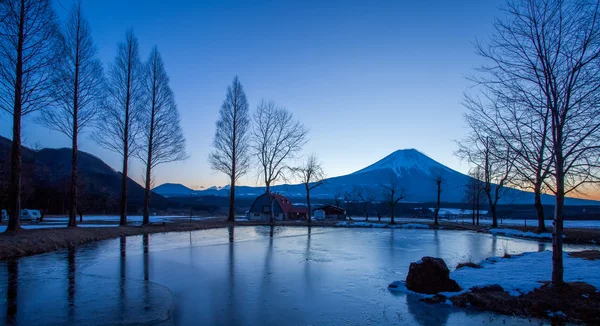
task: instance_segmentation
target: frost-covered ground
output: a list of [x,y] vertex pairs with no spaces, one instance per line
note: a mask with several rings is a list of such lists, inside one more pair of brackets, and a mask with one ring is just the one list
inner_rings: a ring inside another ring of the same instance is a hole
[[341,222],[336,223],[336,226],[341,227],[359,227],[386,228],[390,228],[395,229],[393,228],[408,229],[427,229],[431,228],[428,225],[424,224],[411,223],[397,224],[392,225],[384,223],[370,222],[345,221],[344,221],[339,221]]
[[489,232],[496,235],[502,235],[522,237],[540,239],[544,239],[551,240],[552,238],[552,234],[550,233],[543,233],[525,232],[520,230],[504,228],[493,228],[488,231]]
[[[499,284],[509,293],[516,296],[530,292],[541,286],[540,281],[550,281],[552,269],[551,265],[552,251],[543,251],[545,252],[526,253],[520,256],[514,256],[510,258],[491,258],[482,263],[483,268],[475,269],[466,267],[452,272],[450,277],[458,282],[462,289],[467,289],[476,286],[482,286],[492,284]],[[565,253],[563,257],[565,282],[583,281],[600,289],[600,260],[591,261],[579,258],[574,258]]]
[[[57,228],[66,227],[68,222],[68,217],[60,216],[51,216],[44,218],[44,222],[36,223],[29,220],[22,220],[22,227],[26,229]],[[77,225],[81,227],[113,227],[117,226],[120,219],[120,217],[116,215],[91,215],[83,217],[85,222]],[[168,223],[179,219],[182,220],[189,220],[189,217],[179,216],[150,216],[150,223],[162,223],[164,222]],[[142,216],[128,216],[127,219],[129,225],[138,225],[142,223]],[[191,218],[195,221],[200,220],[213,219],[217,217],[196,217]],[[5,225],[0,225],[0,232],[5,231],[7,226]],[[79,216],[77,220],[79,223]]]
[[[564,228],[600,228],[600,220],[564,220]],[[536,226],[538,221],[534,219],[498,219],[499,226]],[[457,217],[447,218],[441,215],[440,221],[457,223],[462,224],[471,224],[471,216]],[[395,220],[397,223],[402,222],[411,222],[432,223],[434,219],[430,218],[396,217]],[[480,218],[480,224],[485,225],[491,225],[493,221],[489,218]],[[353,216],[352,221],[365,221],[365,216]],[[390,219],[389,216],[381,218],[381,222],[389,223]],[[376,222],[378,221],[377,217],[373,217],[369,217],[369,222]],[[552,227],[552,220],[546,220],[546,227]]]
[[[542,286],[542,282],[551,280],[552,268],[551,264],[552,254],[550,250],[540,252],[529,252],[509,258],[492,257],[481,262],[482,268],[475,268],[465,267],[451,272],[449,277],[456,281],[464,291],[458,292],[448,292],[443,294],[449,297],[466,291],[475,286],[479,287],[496,284],[500,285],[510,294],[516,296],[528,293]],[[567,252],[563,254],[564,269],[564,277],[566,282],[583,281],[600,289],[600,260],[593,261],[570,257]],[[400,292],[413,293],[405,287],[403,281],[394,281],[398,288],[390,290]]]
[[[563,223],[565,228],[600,228],[600,220],[565,220]],[[537,226],[537,219],[499,219],[498,222],[499,226]],[[463,218],[454,218],[448,220],[450,221],[460,223],[471,223],[471,216],[467,216]],[[492,220],[488,218],[480,218],[480,224],[487,225],[492,225]],[[545,223],[546,227],[552,227],[552,220],[546,220]]]
[[[136,321],[135,317],[162,316],[165,311],[170,311],[175,324],[186,325],[427,325],[539,325],[540,321],[444,306],[433,307],[419,301],[420,297],[411,293],[392,293],[386,288],[391,281],[405,279],[409,264],[425,256],[442,257],[451,268],[464,261],[482,261],[491,256],[542,251],[551,248],[549,243],[460,231],[419,229],[356,228],[240,227],[185,232],[143,235],[92,243],[75,249],[22,258],[15,262],[0,262],[0,321],[15,317],[17,324],[64,324],[73,319],[79,324],[97,323],[98,317],[109,324],[128,322],[147,323],[146,319]],[[593,249],[599,246],[566,245],[565,250]],[[11,302],[16,302],[18,309],[8,309]]]

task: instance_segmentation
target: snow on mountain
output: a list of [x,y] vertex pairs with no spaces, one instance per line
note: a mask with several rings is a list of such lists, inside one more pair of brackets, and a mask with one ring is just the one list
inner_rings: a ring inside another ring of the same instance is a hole
[[415,149],[404,149],[402,150],[398,150],[369,166],[353,173],[355,175],[367,172],[388,169],[393,171],[399,177],[405,175],[412,170],[419,170],[430,175],[456,172],[432,159]]

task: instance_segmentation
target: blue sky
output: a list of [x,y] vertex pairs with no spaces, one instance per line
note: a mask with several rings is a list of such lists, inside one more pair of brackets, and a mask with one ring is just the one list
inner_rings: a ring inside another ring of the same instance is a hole
[[[99,58],[106,64],[112,60],[127,28],[133,27],[140,42],[142,59],[146,59],[152,46],[157,45],[163,56],[178,103],[190,158],[183,162],[161,166],[155,170],[155,184],[174,182],[196,187],[227,184],[227,176],[211,170],[207,160],[215,130],[215,121],[228,84],[238,74],[253,110],[261,99],[273,100],[286,107],[310,129],[310,141],[305,148],[305,154],[316,153],[323,163],[328,176],[338,176],[359,170],[398,149],[416,148],[439,162],[464,173],[469,167],[453,155],[456,148],[455,141],[462,138],[465,132],[462,116],[465,110],[460,103],[462,94],[471,84],[465,78],[481,60],[474,53],[473,42],[490,36],[494,17],[500,16],[502,0],[440,1],[265,1],[258,4],[252,1],[114,0],[83,0],[83,9],[91,25],[94,39],[99,49]],[[36,125],[30,117],[25,120],[23,134],[26,146],[69,147],[67,137]],[[81,149],[96,155],[119,171],[121,162],[119,156],[100,148],[85,134],[81,142]],[[62,18],[71,4],[68,0],[55,1],[56,12]],[[11,132],[7,115],[2,115],[0,134],[8,137]],[[140,181],[143,167],[136,161],[132,163],[131,177]],[[240,181],[244,184],[255,186],[258,182],[254,171]]]

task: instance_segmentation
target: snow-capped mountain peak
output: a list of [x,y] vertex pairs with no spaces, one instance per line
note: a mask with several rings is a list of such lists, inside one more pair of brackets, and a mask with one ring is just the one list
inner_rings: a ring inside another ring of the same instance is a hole
[[354,174],[359,174],[372,171],[389,169],[395,172],[397,176],[401,176],[412,170],[419,170],[426,174],[431,174],[438,171],[443,172],[450,170],[450,169],[432,159],[415,149],[411,148],[412,149],[402,149],[394,152],[373,164],[367,167],[353,173]]

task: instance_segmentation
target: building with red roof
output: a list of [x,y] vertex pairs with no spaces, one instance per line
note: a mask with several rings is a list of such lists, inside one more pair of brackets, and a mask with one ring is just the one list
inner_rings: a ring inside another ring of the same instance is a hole
[[[294,206],[288,198],[279,194],[272,193],[271,196],[274,200],[272,209],[273,209],[275,220],[293,220],[306,219],[308,211],[306,207],[300,207]],[[255,199],[248,212],[248,218],[251,220],[269,220],[271,215],[271,205],[267,193],[264,193]]]

